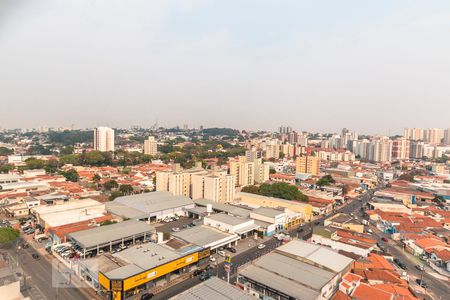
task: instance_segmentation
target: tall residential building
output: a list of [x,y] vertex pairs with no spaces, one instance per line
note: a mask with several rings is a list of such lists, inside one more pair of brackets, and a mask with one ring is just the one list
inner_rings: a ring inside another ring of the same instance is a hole
[[203,169],[198,166],[190,170],[167,171],[156,172],[156,191],[168,191],[175,195],[181,195],[189,197],[193,199],[199,199],[203,198],[217,202],[230,202],[234,200],[235,187],[234,176],[230,175],[225,171],[212,171]]
[[110,128],[106,127],[98,127],[94,129],[94,150],[100,151],[104,152],[113,151],[115,150],[114,137],[114,130]]
[[262,159],[258,159],[254,161],[253,160],[254,166],[254,181],[259,184],[263,183],[269,180],[270,172],[270,164],[266,162],[262,163]]
[[252,185],[255,183],[254,176],[254,162],[248,162],[245,156],[240,156],[236,159],[230,159],[229,164],[230,174],[235,177],[235,182],[236,186],[240,186],[243,187],[248,185]]
[[298,156],[296,159],[296,173],[305,173],[317,176],[320,172],[320,160],[318,157],[314,156]]
[[420,128],[415,128],[409,129],[411,128],[405,128],[404,131],[404,135],[403,135],[405,139],[414,140],[423,140],[424,138],[424,130]]
[[157,142],[153,136],[149,136],[147,140],[144,141],[144,154],[151,155],[153,156],[157,154]]
[[270,165],[267,163],[263,163],[261,158],[256,159],[253,161],[248,161],[245,156],[241,156],[229,160],[229,166],[230,174],[234,176],[236,186],[240,186],[243,187],[248,185],[252,185],[256,183],[263,183],[269,180],[269,175]]
[[[216,202],[225,203],[234,201],[235,191],[235,187],[234,176],[229,174],[225,171],[218,171],[214,172],[211,172],[206,175],[192,175],[192,190],[195,195],[194,200],[197,199],[202,198],[210,200]],[[204,193],[201,196],[201,191]]]
[[448,129],[445,129],[444,133],[443,142],[445,145],[450,145],[450,128],[446,128]]
[[370,150],[369,152],[371,142],[369,140],[365,139],[359,141],[357,141],[354,152],[355,152],[355,155],[362,159],[366,160],[370,160],[369,155]]
[[368,160],[378,162],[390,162],[392,159],[392,152],[393,142],[387,137],[383,137],[372,140],[369,147],[369,155]]
[[430,129],[426,129],[424,133],[424,141],[430,144],[439,144],[441,143],[442,135],[442,130],[438,128],[428,128]]
[[421,141],[411,141],[410,144],[410,158],[417,159],[421,159],[424,155],[424,153],[425,143]]
[[400,160],[404,160],[409,159],[410,155],[410,142],[408,139],[404,138],[398,138],[393,141],[392,148],[392,158],[395,159]]
[[252,162],[258,159],[262,158],[262,151],[257,150],[254,148],[249,149],[251,150],[246,150],[245,154],[247,161]]
[[292,127],[288,126],[280,126],[279,129],[279,133],[282,134],[288,134],[292,131]]

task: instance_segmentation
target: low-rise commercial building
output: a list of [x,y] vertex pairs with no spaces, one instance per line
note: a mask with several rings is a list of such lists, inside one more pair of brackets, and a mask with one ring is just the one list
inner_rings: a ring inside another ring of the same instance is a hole
[[209,216],[204,218],[204,224],[208,226],[216,228],[222,231],[238,235],[242,238],[250,236],[256,231],[259,227],[252,218],[250,219],[232,216],[227,214],[222,213],[220,214],[213,214]]
[[326,226],[353,231],[359,233],[364,233],[364,225],[362,224],[352,216],[343,213],[339,213],[334,215],[329,218],[325,219],[324,224]]
[[337,253],[328,248],[308,243],[298,240],[293,240],[239,270],[237,280],[239,286],[257,298],[264,297],[264,299],[329,299],[337,289],[339,281],[343,274],[349,270],[353,260]]
[[155,222],[163,219],[169,217],[186,215],[186,210],[196,207],[195,206],[194,202],[189,198],[185,196],[176,196],[168,192],[152,192],[135,195],[119,197],[113,201],[106,203],[106,210],[113,215],[126,219],[144,220],[150,222]]
[[241,192],[236,194],[237,200],[240,204],[246,205],[250,207],[256,208],[260,207],[277,208],[289,209],[290,210],[301,214],[301,219],[289,220],[288,226],[296,225],[304,221],[306,222],[311,220],[313,215],[313,209],[311,205],[306,203],[303,203],[299,201],[294,201],[286,200],[278,198],[268,197],[249,193]]
[[84,259],[88,255],[97,254],[103,251],[112,251],[113,247],[119,245],[123,247],[126,244],[134,244],[138,241],[146,241],[150,240],[155,231],[154,227],[144,222],[132,220],[121,222],[105,226],[101,226],[89,229],[70,233],[67,235],[70,241],[81,249],[82,256]]
[[195,265],[208,260],[210,253],[209,249],[204,249],[196,245],[170,240],[164,244],[147,243],[135,246],[112,255],[101,255],[101,262],[97,262],[87,265],[79,272],[85,276],[90,276],[90,274],[97,272],[101,292],[111,299],[117,300],[131,297],[143,290],[154,288],[164,284],[169,281],[174,277],[187,272]]
[[38,224],[47,230],[48,228],[89,220],[95,218],[101,217],[105,215],[105,205],[92,199],[84,199],[82,200],[77,200],[71,201],[58,205],[43,205],[31,208],[31,212],[36,218]]
[[224,232],[224,231],[204,225],[199,225],[201,226],[196,226],[173,233],[172,232],[172,236],[189,243],[201,246],[202,248],[214,250],[220,247],[236,245],[240,238],[238,234]]
[[210,299],[219,300],[255,300],[255,298],[251,296],[247,293],[232,285],[222,280],[217,277],[211,277],[210,279],[195,286],[169,299],[172,300],[212,300]]

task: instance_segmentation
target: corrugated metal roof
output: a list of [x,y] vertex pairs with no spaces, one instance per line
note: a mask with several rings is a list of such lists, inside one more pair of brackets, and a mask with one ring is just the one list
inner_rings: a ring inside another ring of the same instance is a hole
[[345,256],[344,256],[329,248],[295,239],[282,246],[278,247],[275,251],[282,252],[304,258],[336,272],[340,272],[346,268],[353,260]]
[[243,291],[239,290],[239,289],[216,277],[211,277],[211,278],[189,289],[182,293],[177,295],[169,299],[180,300],[243,300],[254,300],[255,298]]
[[135,235],[142,234],[145,232],[154,232],[154,227],[144,222],[133,220],[129,220],[122,222],[118,223],[94,228],[77,232],[71,233],[68,236],[77,242],[81,247],[86,248],[94,247],[98,245],[109,243],[111,241],[119,240]]
[[124,214],[128,214],[132,218],[150,215],[150,214],[166,210],[187,206],[194,206],[194,202],[190,198],[183,196],[175,196],[168,192],[151,192],[149,193],[144,193],[136,195],[126,196],[116,198],[113,202],[106,203],[106,209],[117,215],[121,215],[120,212],[123,208]]
[[223,240],[237,240],[239,236],[233,234],[226,233],[216,229],[203,225],[200,226],[196,226],[186,229],[179,231],[181,232],[172,233],[172,235],[193,244],[195,244],[203,247],[215,242]]

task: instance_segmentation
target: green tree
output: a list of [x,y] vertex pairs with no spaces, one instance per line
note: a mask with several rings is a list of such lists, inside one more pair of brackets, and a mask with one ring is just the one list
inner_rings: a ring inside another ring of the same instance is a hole
[[111,190],[119,187],[119,183],[118,185],[117,181],[113,180],[108,180],[110,181],[105,182],[104,187],[105,190]]
[[259,190],[261,195],[278,198],[289,200],[294,200],[307,201],[307,196],[300,192],[296,186],[285,183],[275,183],[271,184],[262,184]]
[[275,183],[271,184],[263,184],[259,187],[254,185],[247,186],[242,188],[242,192],[244,192],[263,195],[264,196],[279,198],[288,200],[292,200],[307,201],[307,196],[300,192],[296,186],[285,183]]
[[128,184],[122,184],[119,189],[124,195],[128,195],[132,193],[134,190],[132,186]]
[[92,151],[90,152],[85,153],[83,159],[85,163],[89,165],[93,165],[97,166],[105,164],[107,160],[105,154],[99,151]]
[[335,181],[331,175],[326,175],[322,177],[315,183],[319,186],[327,186],[332,184],[336,182]]
[[51,155],[52,153],[52,151],[50,149],[50,148],[42,146],[43,145],[33,145],[31,146],[30,146],[27,152],[30,155]]
[[275,169],[271,168],[269,170],[269,174],[276,174],[277,173]]
[[9,171],[14,169],[15,168],[14,165],[10,164],[0,164],[0,173],[8,173]]
[[0,228],[0,245],[4,245],[15,241],[19,236],[20,234],[19,230],[8,227],[3,227],[5,228]]
[[74,165],[80,165],[80,155],[78,154],[70,154],[62,156],[61,156],[59,160],[60,160],[61,165],[69,164]]
[[68,155],[73,154],[74,150],[74,147],[70,146],[65,146],[67,147],[63,147],[60,151],[60,155]]
[[59,164],[58,160],[54,159],[51,159],[47,161],[44,167],[45,171],[52,174],[57,172],[59,165]]
[[25,160],[26,168],[27,169],[43,169],[46,164],[43,160],[32,157]]
[[95,182],[99,182],[101,179],[100,175],[96,173],[93,177],[93,181]]
[[253,185],[249,185],[244,187],[241,189],[242,192],[256,194],[260,194],[260,191],[259,186]]
[[0,147],[0,156],[6,156],[11,155],[15,152],[13,150],[5,147]]
[[61,176],[62,174],[66,179],[67,180],[73,182],[77,182],[79,179],[79,175],[75,169],[70,169],[70,170],[63,172],[61,172]]
[[118,197],[124,196],[123,195],[123,193],[119,191],[114,191],[114,193],[113,191],[109,197],[109,200],[112,201]]

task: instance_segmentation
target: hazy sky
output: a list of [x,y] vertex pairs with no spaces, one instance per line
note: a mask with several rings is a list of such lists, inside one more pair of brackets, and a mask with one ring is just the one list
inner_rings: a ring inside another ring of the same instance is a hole
[[70,126],[85,127],[100,125],[127,127],[131,125],[149,126],[158,119],[160,125],[219,126],[247,129],[275,129],[282,124],[305,130],[318,131],[339,131],[343,126],[361,132],[385,134],[401,132],[403,127],[450,127],[450,1],[414,0],[339,1],[227,0],[218,1],[200,0],[163,1],[159,0],[0,0],[0,127]]

